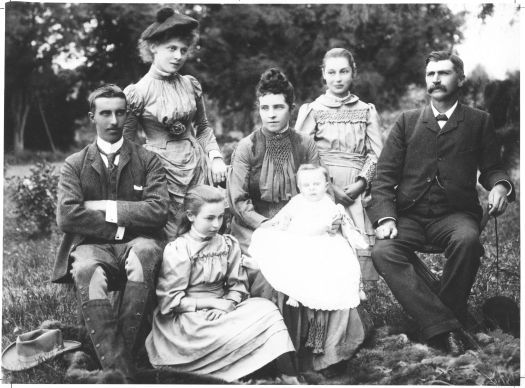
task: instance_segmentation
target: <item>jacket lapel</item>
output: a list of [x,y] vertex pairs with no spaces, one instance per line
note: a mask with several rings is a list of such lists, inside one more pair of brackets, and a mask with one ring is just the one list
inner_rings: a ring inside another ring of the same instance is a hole
[[124,139],[120,152],[120,154],[117,173],[117,187],[120,187],[119,184],[121,173],[125,167],[130,161],[131,157],[131,151],[129,143]]
[[439,133],[441,129],[438,124],[433,114],[433,113],[432,109],[430,105],[427,105],[424,109],[422,116],[422,120],[425,124],[426,128],[436,133]]
[[452,115],[447,121],[445,125],[441,130],[440,136],[441,135],[447,133],[457,128],[460,122],[462,122],[464,118],[464,110],[462,104],[458,103],[458,104]]
[[104,177],[106,168],[102,159],[96,143],[96,141],[90,145],[88,150],[88,154],[87,157],[91,164],[91,165],[96,172],[103,178]]

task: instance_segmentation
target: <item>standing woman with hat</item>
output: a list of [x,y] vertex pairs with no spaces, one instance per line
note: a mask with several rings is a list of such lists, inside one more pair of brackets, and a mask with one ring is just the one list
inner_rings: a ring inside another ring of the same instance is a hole
[[[345,209],[355,224],[359,228],[371,246],[374,242],[374,230],[364,210],[364,206],[370,199],[371,182],[375,175],[376,163],[382,148],[379,120],[379,116],[373,104],[365,103],[349,91],[356,74],[356,66],[352,53],[344,48],[333,48],[326,52],[322,65],[322,75],[327,91],[311,103],[301,105],[295,127],[297,131],[310,136],[314,139],[319,150],[321,160],[328,169],[332,182],[355,201]],[[363,280],[378,280],[378,276],[373,266],[370,256],[370,249],[358,251]]]
[[135,142],[139,125],[143,130],[146,137],[145,148],[156,153],[165,167],[170,197],[170,208],[165,233],[168,241],[174,240],[177,236],[180,223],[183,217],[182,204],[187,191],[197,185],[223,182],[226,178],[226,168],[212,129],[208,123],[204,105],[201,85],[193,76],[179,74],[180,70],[198,39],[198,22],[193,18],[177,13],[172,8],[163,8],[157,13],[156,21],[143,32],[139,40],[140,57],[147,63],[151,63],[150,70],[135,84],[129,85],[124,91],[127,97],[130,113],[124,127],[124,137]]

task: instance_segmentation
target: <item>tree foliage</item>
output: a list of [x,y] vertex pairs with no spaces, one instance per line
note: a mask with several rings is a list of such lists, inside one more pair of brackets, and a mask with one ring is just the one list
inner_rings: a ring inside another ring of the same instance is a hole
[[344,47],[350,49],[355,55],[359,73],[354,89],[364,100],[374,102],[383,107],[395,105],[396,99],[410,83],[420,84],[423,80],[422,76],[424,56],[433,49],[450,49],[462,37],[459,28],[463,21],[462,15],[453,15],[445,5],[412,5],[314,4],[310,5],[252,5],[240,7],[236,5],[213,5],[206,7],[201,16],[202,43],[198,55],[199,61],[194,64],[195,71],[209,92],[210,97],[218,99],[223,112],[245,112],[245,117],[252,110],[255,102],[254,91],[259,75],[270,66],[278,66],[284,71],[295,86],[299,102],[315,98],[322,90],[320,65],[323,56],[327,49],[334,47]]
[[[424,55],[431,50],[452,48],[461,38],[460,27],[463,21],[462,14],[454,15],[445,5],[425,4],[305,4],[285,5],[265,4],[243,5],[231,4],[189,5],[179,4],[173,6],[200,20],[200,44],[182,71],[195,75],[203,84],[205,92],[218,108],[217,116],[231,120],[223,127],[249,132],[253,126],[254,90],[260,74],[270,66],[279,66],[295,85],[298,103],[316,98],[323,90],[320,70],[321,60],[326,50],[337,46],[349,48],[355,55],[359,73],[352,90],[366,101],[376,103],[380,108],[394,107],[408,84],[421,84]],[[17,139],[15,148],[23,146],[23,138],[40,148],[46,144],[42,120],[34,106],[36,96],[41,99],[54,137],[59,139],[59,146],[64,147],[72,142],[74,120],[85,115],[85,98],[88,90],[102,83],[111,82],[123,87],[138,80],[148,69],[139,59],[136,46],[141,31],[154,20],[159,4],[100,4],[76,3],[72,4],[18,3],[13,2],[6,5],[6,137]],[[74,55],[75,50],[85,59],[82,65],[70,70],[61,69],[56,58]],[[31,136],[23,133],[26,126],[31,132]]]

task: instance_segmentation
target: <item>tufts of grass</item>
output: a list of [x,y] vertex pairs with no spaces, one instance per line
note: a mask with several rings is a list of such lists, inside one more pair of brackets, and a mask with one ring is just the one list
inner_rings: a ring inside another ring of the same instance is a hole
[[[484,344],[481,352],[470,352],[459,358],[450,358],[436,350],[417,343],[417,326],[405,313],[384,282],[380,281],[365,284],[368,300],[364,306],[370,314],[374,327],[379,328],[350,362],[350,370],[344,384],[418,384],[519,385],[519,339],[498,331],[478,335],[478,339]],[[49,282],[61,234],[54,228],[46,235],[17,221],[13,212],[14,207],[8,196],[4,195],[4,242],[2,313],[2,349],[15,340],[18,334],[38,328],[44,320],[57,320],[66,325],[75,325],[77,320],[77,308],[76,299],[71,288]],[[495,276],[495,233],[493,219],[489,223],[481,236],[485,251],[470,300],[470,308],[477,313],[486,299],[497,294],[507,296],[519,303],[520,278],[519,263],[519,209],[520,205],[518,199],[498,221],[499,253],[499,288]],[[67,366],[62,358],[58,357],[30,370],[16,373],[3,372],[5,381],[19,384],[64,383]],[[443,255],[428,255],[425,259],[431,268],[438,274],[442,269]],[[325,384],[337,384],[337,380],[321,380]],[[519,181],[515,187],[519,198]],[[265,384],[277,383],[264,380]],[[249,384],[260,384],[259,380]],[[480,196],[486,199],[486,192]]]

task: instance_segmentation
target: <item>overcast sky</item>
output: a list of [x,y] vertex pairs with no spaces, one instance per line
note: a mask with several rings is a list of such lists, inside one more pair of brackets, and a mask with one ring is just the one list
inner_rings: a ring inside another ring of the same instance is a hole
[[[477,16],[479,12],[479,3],[472,4],[447,4],[453,12],[459,12],[463,10],[469,11],[463,30],[464,36],[463,43],[455,47],[464,61],[467,76],[477,64],[482,64],[491,78],[504,79],[507,71],[519,70],[520,64],[520,24],[519,15],[516,11],[516,5],[512,3],[496,3],[493,17],[486,17],[484,24]],[[521,14],[525,13],[522,8]]]

